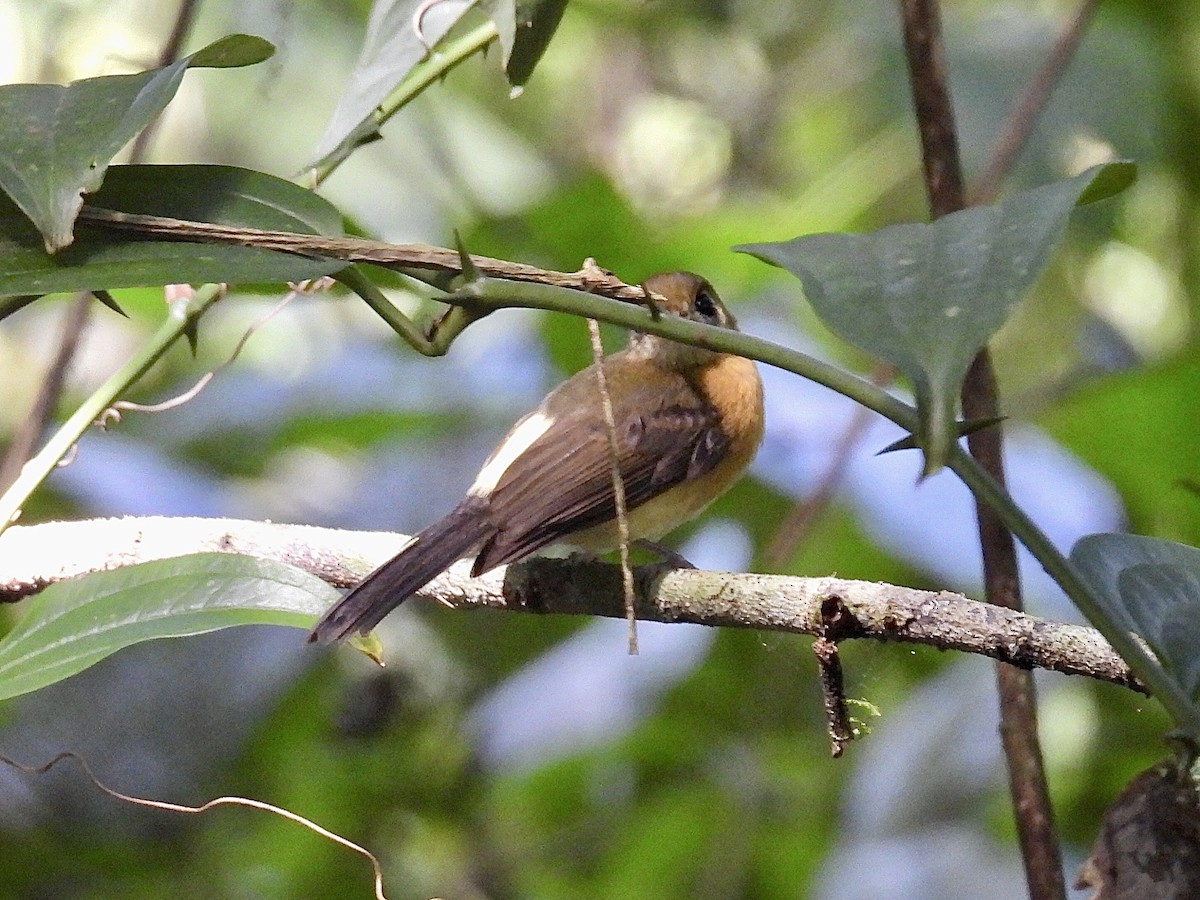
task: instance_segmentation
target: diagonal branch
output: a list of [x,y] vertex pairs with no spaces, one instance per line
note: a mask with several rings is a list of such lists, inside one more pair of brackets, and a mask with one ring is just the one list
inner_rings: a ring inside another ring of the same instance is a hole
[[[422,244],[399,245],[358,238],[331,238],[307,234],[263,230],[189,221],[165,217],[127,213],[85,206],[79,216],[79,221],[139,235],[171,240],[229,244],[371,264],[401,270],[411,269],[456,276],[463,269],[459,251]],[[596,266],[586,267],[575,273],[552,272],[534,266],[472,255],[475,266],[483,275],[512,281],[545,284],[589,292],[614,299],[644,303],[645,293],[641,287],[628,284]]]

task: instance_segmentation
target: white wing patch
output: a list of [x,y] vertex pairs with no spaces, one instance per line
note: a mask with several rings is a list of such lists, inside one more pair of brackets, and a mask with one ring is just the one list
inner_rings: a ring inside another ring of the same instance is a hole
[[503,442],[495,449],[482,468],[468,492],[469,496],[486,497],[493,491],[508,468],[523,453],[554,424],[554,419],[536,411],[518,422]]

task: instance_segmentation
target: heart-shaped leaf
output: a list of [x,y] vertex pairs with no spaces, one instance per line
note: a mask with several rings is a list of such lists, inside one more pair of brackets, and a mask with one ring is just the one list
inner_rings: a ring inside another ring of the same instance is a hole
[[185,72],[190,66],[223,67],[250,65],[270,56],[274,48],[264,39],[246,35],[230,35],[170,65],[132,75],[108,76],[79,80],[68,84],[15,84],[0,87],[0,187],[37,227],[49,253],[67,246],[73,241],[72,225],[82,203],[82,195],[98,189],[113,156],[160,113],[174,95]]
[[1193,699],[1200,699],[1200,549],[1157,538],[1120,534],[1089,535],[1077,542],[1071,552],[1071,559],[1111,620],[1125,630],[1134,632],[1146,640],[1175,679]]
[[778,243],[757,243],[736,248],[789,270],[803,281],[805,294],[824,323],[843,339],[897,366],[912,382],[920,414],[918,442],[925,452],[925,475],[941,468],[956,437],[954,416],[961,383],[975,354],[1007,319],[1043,269],[1066,224],[1069,213],[1078,204],[1110,196],[1131,183],[1135,170],[1130,163],[1109,163],[1074,177],[1017,194],[996,205],[966,209],[931,222],[894,225],[870,234],[816,234]]
[[0,641],[0,700],[29,692],[71,676],[120,649],[147,640],[198,634],[235,625],[272,624],[311,628],[316,618],[341,594],[315,576],[277,561],[220,553],[206,553],[148,562],[53,584],[32,600],[26,616]]
[[[238,283],[294,281],[326,275],[346,267],[345,262],[237,246],[136,239],[127,233],[81,225],[75,244],[52,256],[47,253],[31,224],[7,199],[0,195],[0,295],[28,295],[176,283]],[[102,188],[90,198],[91,204],[102,208],[252,228],[339,236],[342,232],[341,213],[319,195],[288,181],[256,171],[222,166],[145,166],[112,166]],[[0,304],[0,318],[24,304]]]

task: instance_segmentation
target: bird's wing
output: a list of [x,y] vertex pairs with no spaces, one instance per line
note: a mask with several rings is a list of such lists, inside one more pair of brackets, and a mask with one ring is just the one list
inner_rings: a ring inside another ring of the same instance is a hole
[[[581,410],[558,419],[513,462],[498,481],[489,498],[490,518],[499,529],[480,552],[474,567],[476,574],[515,560],[557,541],[568,540],[571,534],[615,518],[610,441],[599,410]],[[618,414],[618,455],[628,509],[632,509],[675,486],[709,472],[723,457],[729,442],[719,426],[716,411],[696,398],[694,403],[674,405],[634,414]]]

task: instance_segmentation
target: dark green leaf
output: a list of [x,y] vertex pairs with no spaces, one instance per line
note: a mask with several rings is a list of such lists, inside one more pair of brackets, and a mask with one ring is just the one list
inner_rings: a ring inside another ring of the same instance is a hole
[[1077,202],[1080,206],[1111,198],[1121,193],[1134,183],[1138,169],[1134,163],[1126,161],[1116,161],[1101,166],[1081,193]]
[[1200,549],[1161,539],[1125,534],[1098,534],[1088,536],[1077,542],[1071,552],[1071,559],[1112,620],[1123,628],[1144,638],[1179,683],[1193,698],[1200,699]]
[[[343,269],[347,263],[237,246],[136,239],[128,234],[92,226],[80,226],[75,244],[52,256],[46,253],[33,226],[8,200],[0,195],[0,295],[21,295],[179,283],[296,281],[328,274]],[[90,200],[95,207],[261,229],[341,235],[341,216],[337,209],[319,196],[288,181],[255,171],[221,166],[113,166],[102,188]]]
[[821,318],[840,337],[896,365],[911,380],[920,413],[919,442],[925,452],[925,474],[941,468],[955,438],[954,413],[962,380],[975,354],[1006,320],[1042,270],[1066,225],[1068,214],[1081,199],[1098,199],[1129,183],[1132,165],[1116,163],[1093,168],[1078,176],[1017,194],[994,206],[969,208],[932,222],[895,225],[867,235],[818,234],[779,243],[754,244],[736,248],[789,270],[803,281],[806,295]]
[[192,65],[229,67],[251,64],[269,56],[273,49],[265,40],[234,34],[170,65],[133,75],[107,76],[80,80],[69,84],[17,84],[0,87],[0,187],[36,225],[50,253],[67,246],[73,241],[72,225],[82,203],[82,195],[98,189],[112,157],[144,127],[153,121],[173,97],[187,68]]
[[228,68],[248,66],[267,60],[274,54],[275,48],[270,42],[258,36],[245,34],[234,34],[218,40],[195,52],[189,56],[189,67]]
[[208,553],[151,562],[69,580],[50,586],[33,600],[26,615],[0,643],[0,700],[44,687],[79,672],[120,649],[147,640],[197,634],[235,625],[272,624],[309,628],[340,592],[311,574],[274,561],[230,554]]
[[543,55],[558,26],[565,11],[568,0],[484,0],[483,5],[496,25],[502,50],[504,69],[511,85],[520,86],[525,84]]
[[[437,10],[423,9],[423,0],[377,0],[372,8],[363,45],[348,84],[314,153],[318,161],[342,149],[348,141],[354,146],[371,140],[377,133],[376,109],[396,86],[427,53],[427,46],[433,46],[471,5],[439,4]],[[425,43],[418,38],[413,26],[418,12],[422,13],[421,28]]]

